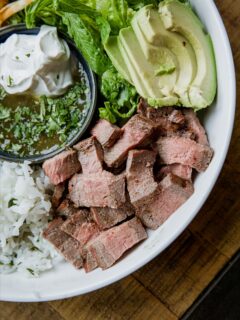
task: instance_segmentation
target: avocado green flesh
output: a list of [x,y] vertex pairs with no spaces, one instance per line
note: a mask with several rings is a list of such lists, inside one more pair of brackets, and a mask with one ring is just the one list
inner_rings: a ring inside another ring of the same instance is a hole
[[165,0],[159,4],[159,12],[165,27],[167,29],[174,33],[179,33],[185,37],[192,46],[196,56],[197,66],[197,71],[196,76],[192,82],[188,93],[191,104],[195,109],[205,108],[213,102],[216,92],[217,85],[216,72],[216,67],[213,47],[211,39],[209,35],[205,33],[204,28],[201,22],[192,10],[190,6],[175,0]]
[[122,46],[121,42],[119,38],[119,48],[122,55],[129,71],[131,78],[133,82],[138,93],[143,97],[147,97],[148,95],[147,88],[146,90],[145,84],[140,77],[140,75],[139,75],[131,61],[129,56],[123,45]]
[[128,68],[122,55],[119,46],[119,40],[118,36],[110,36],[107,42],[104,47],[113,64],[117,70],[129,83],[133,84]]
[[135,86],[139,94],[148,100],[149,104],[153,106],[164,106],[181,105],[199,110],[208,106],[213,102],[216,93],[217,83],[216,68],[213,45],[210,37],[204,30],[202,23],[194,13],[189,5],[183,3],[177,0],[165,0],[160,2],[158,10],[151,5],[145,6],[136,13],[131,23],[131,27],[121,29],[118,36],[110,37],[105,48],[115,67],[125,79]]
[[[125,61],[129,60],[129,65],[134,66],[129,70],[135,86],[139,89],[139,86],[144,86],[145,92],[145,96],[143,92],[139,93],[145,98],[151,97],[161,102],[163,98],[164,103],[170,99],[173,100],[173,103],[177,103],[177,97],[172,97],[169,89],[176,80],[175,76],[165,74],[161,76],[154,76],[159,67],[159,63],[158,61],[163,55],[168,56],[172,53],[167,54],[163,52],[159,55],[159,49],[157,53],[151,53],[154,55],[156,54],[155,58],[150,60],[146,59],[139,42],[132,28],[129,27],[121,30],[119,36],[120,42],[122,46],[126,53],[125,57]],[[134,68],[135,74],[131,73]],[[166,79],[161,83],[162,78]],[[169,99],[165,100],[165,95]],[[137,59],[135,58],[137,53]],[[136,78],[136,74],[138,75]]]
[[159,13],[154,9],[152,5],[148,5],[138,12],[135,16],[132,23],[135,32],[139,37],[139,41],[142,32],[141,42],[144,43],[143,47],[149,47],[149,44],[153,45],[157,48],[162,47],[166,47],[174,54],[176,58],[177,70],[177,79],[174,86],[173,90],[179,97],[180,103],[185,106],[192,106],[188,96],[189,87],[196,75],[197,70],[197,66],[196,57],[194,52],[191,46],[187,40],[179,34],[166,30],[160,17]]

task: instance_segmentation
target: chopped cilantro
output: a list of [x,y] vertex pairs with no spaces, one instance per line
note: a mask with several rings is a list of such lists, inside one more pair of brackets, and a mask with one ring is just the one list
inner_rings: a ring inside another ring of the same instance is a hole
[[14,57],[17,59],[15,60],[19,60],[19,56]]
[[33,270],[30,268],[26,268],[26,269],[30,274],[34,276],[35,275],[34,270]]
[[[31,106],[22,105],[12,108],[4,106],[4,98],[0,107],[0,121],[0,133],[0,147],[3,151],[21,156],[39,154],[48,149],[52,148],[56,148],[65,144],[77,131],[82,125],[86,115],[89,105],[88,96],[86,93],[86,83],[84,81],[76,83],[68,90],[66,94],[58,98],[40,97],[38,101],[34,101]],[[0,101],[1,99],[1,89],[0,91]]]
[[16,205],[17,203],[17,199],[13,198],[9,200],[8,204],[8,208],[12,208],[11,207]]
[[10,111],[9,109],[4,107],[4,106],[0,104],[0,120],[2,120],[6,119],[10,117]]
[[7,79],[7,83],[8,81],[7,86],[10,87],[13,85],[13,81],[14,82],[12,77],[11,76],[10,74]]
[[32,54],[29,53],[25,54],[25,56],[29,58],[31,55]]

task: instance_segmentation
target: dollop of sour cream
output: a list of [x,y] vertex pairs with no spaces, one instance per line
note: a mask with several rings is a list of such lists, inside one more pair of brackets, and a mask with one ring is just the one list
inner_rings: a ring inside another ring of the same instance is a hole
[[44,95],[48,97],[58,96],[64,94],[69,86],[73,84],[71,60],[71,54],[67,43],[58,37],[57,28],[43,25],[37,35],[12,34],[6,41],[6,42],[0,45],[0,85],[4,88],[7,93],[12,94],[30,93],[36,96],[40,96]]

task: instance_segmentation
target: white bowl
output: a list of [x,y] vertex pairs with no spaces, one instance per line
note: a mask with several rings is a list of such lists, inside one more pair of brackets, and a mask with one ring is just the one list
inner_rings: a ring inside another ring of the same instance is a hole
[[194,218],[208,197],[219,175],[227,153],[231,137],[233,127],[235,111],[235,97],[236,93],[235,74],[233,60],[229,40],[220,16],[213,0],[192,0],[191,3],[211,35],[213,40],[216,56],[218,76],[218,94],[215,103],[203,114],[203,121],[209,137],[211,145],[215,152],[214,158],[207,171],[203,174],[199,174],[195,182],[195,193],[177,212],[168,219],[164,225],[154,232],[149,232],[149,238],[111,268],[105,271],[98,269],[88,274],[83,271],[77,271],[69,263],[60,263],[54,270],[44,273],[39,279],[27,279],[17,273],[6,275],[0,275],[0,300],[9,301],[42,301],[60,299],[74,296],[86,293],[108,285],[130,274],[150,261],[160,253],[176,239]]

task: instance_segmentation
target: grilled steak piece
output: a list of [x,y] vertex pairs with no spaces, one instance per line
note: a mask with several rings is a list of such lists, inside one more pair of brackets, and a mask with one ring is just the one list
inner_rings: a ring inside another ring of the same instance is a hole
[[140,221],[136,217],[120,225],[103,232],[97,237],[88,244],[88,251],[90,251],[97,261],[97,263],[102,269],[106,269],[113,265],[125,252],[141,241],[147,238],[147,234],[145,230]]
[[69,197],[72,202],[78,207],[103,207],[118,208],[123,206],[126,201],[125,192],[125,177],[123,174],[116,176],[106,171],[102,171],[101,173],[95,174],[87,174],[89,175],[80,174],[73,177],[69,182]]
[[175,133],[183,128],[185,123],[185,119],[183,114],[181,111],[171,107],[154,108],[149,106],[145,100],[141,99],[141,100],[138,106],[138,113],[145,117],[149,119],[153,122],[155,127],[161,135],[169,135]]
[[77,268],[81,268],[83,264],[83,262],[81,252],[80,243],[76,240],[71,237],[61,230],[61,227],[64,221],[60,218],[58,218],[49,223],[47,228],[45,229],[43,233],[43,237],[51,243],[53,244],[57,251],[63,255],[66,260],[72,264]]
[[187,128],[186,130],[193,133],[197,142],[204,145],[209,145],[208,139],[206,134],[205,130],[201,124],[195,112],[191,109],[185,109],[187,108],[183,109],[183,113],[186,120],[187,126],[186,124]]
[[161,180],[168,174],[171,173],[185,180],[187,180],[191,181],[192,175],[192,168],[189,166],[187,166],[179,164],[173,164],[171,165],[165,166],[160,169],[157,175],[158,175],[158,179]]
[[112,148],[105,149],[104,155],[104,159],[106,163],[109,167],[118,167],[127,159],[128,151],[142,144],[151,137],[154,131],[154,124],[148,119],[139,115],[135,115],[127,122],[123,128],[124,131],[122,137],[114,144]]
[[108,229],[123,221],[127,219],[127,217],[134,215],[135,211],[133,207],[130,202],[126,202],[123,206],[117,209],[113,209],[108,207],[104,208],[97,208],[95,207],[91,208],[91,212],[94,220],[97,224],[101,230]]
[[171,137],[160,137],[155,145],[156,149],[159,153],[161,163],[166,164],[173,164],[177,163],[189,166],[195,169],[199,172],[205,171],[207,168],[213,156],[213,150],[208,146],[200,144],[188,138],[175,136]]
[[80,142],[76,145],[74,147],[78,152],[78,158],[81,164],[83,174],[88,174],[101,172],[102,170],[103,155],[103,151],[101,146],[97,140],[93,137],[91,137]]
[[160,182],[158,190],[153,196],[149,198],[149,201],[146,201],[136,208],[136,214],[140,219],[145,226],[151,229],[156,229],[168,219],[194,192],[193,186],[191,182],[182,179],[170,173]]
[[100,119],[91,131],[91,133],[94,137],[98,138],[97,139],[104,148],[109,148],[113,146],[114,144],[120,137],[123,133],[123,130],[107,121],[103,119]]
[[96,259],[88,248],[88,244],[84,249],[83,254],[84,259],[83,266],[85,270],[87,273],[92,271],[98,267],[98,264]]
[[61,229],[61,230],[65,232],[71,236],[75,239],[78,240],[82,248],[90,239],[91,239],[99,234],[99,229],[95,222],[92,219],[88,210],[84,209],[80,210],[79,210],[70,217],[62,224]]
[[73,203],[68,199],[64,199],[61,203],[56,210],[56,213],[61,216],[67,217],[71,217],[70,216],[78,211],[78,209],[74,207]]
[[54,188],[54,192],[51,200],[53,208],[57,208],[60,205],[62,197],[63,197],[65,190],[65,184],[63,183],[61,183],[57,185]]
[[55,185],[57,185],[63,182],[68,179],[76,173],[80,171],[81,167],[80,163],[78,160],[77,152],[73,150],[68,150],[70,151],[65,151],[58,155],[44,162],[43,167],[45,174],[49,177],[51,182]]
[[145,203],[146,199],[148,200],[155,194],[158,187],[157,181],[155,182],[153,174],[153,166],[156,159],[156,153],[152,151],[144,150],[131,150],[128,156],[126,173],[127,181],[127,186],[131,202],[135,206],[141,206],[142,203]]

